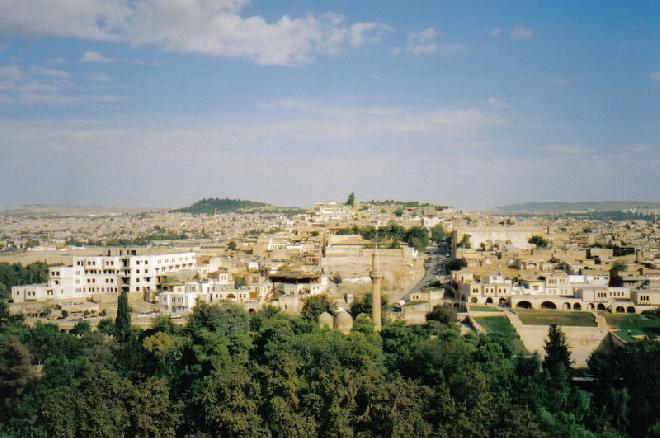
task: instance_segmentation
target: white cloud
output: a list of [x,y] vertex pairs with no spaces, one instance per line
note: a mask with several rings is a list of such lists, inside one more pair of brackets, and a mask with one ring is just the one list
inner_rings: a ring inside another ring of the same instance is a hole
[[496,27],[489,30],[488,35],[491,37],[495,37],[499,35],[500,35],[503,30],[501,27]]
[[463,49],[463,45],[456,43],[448,43],[438,44],[436,40],[437,40],[438,33],[435,29],[431,27],[418,32],[412,32],[407,35],[407,44],[404,51],[413,55],[436,54],[446,56],[460,53]]
[[520,40],[531,39],[534,35],[534,34],[533,30],[522,26],[514,26],[510,33],[511,38],[514,39]]
[[656,80],[660,81],[660,71],[649,74],[649,78],[652,80]]
[[[0,4],[0,32],[33,35],[71,37],[107,41],[121,41],[136,45],[155,44],[172,51],[191,52],[248,59],[258,64],[275,65],[295,65],[309,62],[319,55],[334,55],[347,45],[358,47],[366,43],[379,41],[391,28],[382,24],[371,22],[347,23],[343,16],[331,13],[318,15],[310,14],[300,17],[283,16],[271,22],[258,15],[243,17],[241,13],[250,0],[144,0],[140,1],[126,0],[2,0]],[[95,62],[92,54],[89,62]]]
[[21,69],[15,65],[9,66],[0,66],[0,79],[18,80],[21,76]]
[[48,64],[65,64],[66,61],[62,58],[50,58],[52,59],[47,59],[46,62]]
[[46,68],[42,67],[31,67],[30,70],[34,73],[38,75],[46,76],[57,79],[67,79],[71,77],[71,74],[65,71],[57,69]]
[[92,73],[87,77],[91,80],[97,82],[107,82],[112,80],[112,78],[108,75],[104,73]]
[[414,55],[427,54],[435,52],[438,48],[436,41],[438,33],[434,28],[428,28],[418,32],[413,32],[408,34],[407,39],[407,43],[405,51]]
[[105,64],[114,62],[114,60],[105,56],[98,52],[94,51],[85,51],[79,60],[84,63],[101,63]]
[[[97,103],[110,103],[124,101],[127,97],[110,95],[100,95],[90,94],[83,89],[79,88],[75,82],[71,80],[71,74],[66,71],[38,66],[27,67],[14,65],[10,66],[0,67],[0,104],[53,105],[79,105]],[[104,79],[106,76],[100,76],[95,79]]]

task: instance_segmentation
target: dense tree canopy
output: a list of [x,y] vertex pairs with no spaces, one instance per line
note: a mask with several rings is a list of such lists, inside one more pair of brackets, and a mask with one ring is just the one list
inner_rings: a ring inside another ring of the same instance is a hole
[[[29,328],[12,319],[0,325],[0,436],[149,436],[160,437],[187,436],[359,437],[486,436],[648,436],[660,430],[659,416],[660,346],[651,342],[597,352],[589,361],[589,372],[597,379],[587,391],[574,385],[560,330],[550,333],[547,360],[542,363],[537,356],[518,356],[508,339],[471,333],[463,336],[452,318],[434,317],[425,325],[411,326],[386,322],[381,333],[374,333],[367,318],[346,335],[332,330],[320,330],[316,321],[287,316],[271,307],[250,315],[235,305],[201,305],[197,307],[185,325],[175,325],[165,317],[155,320],[151,329],[140,331],[133,329],[122,343],[106,333],[115,333],[111,319],[96,331],[80,325],[74,334],[60,332],[54,325],[41,324]],[[568,367],[560,379],[554,370]]]
[[430,235],[429,230],[423,227],[414,226],[407,229],[395,223],[392,223],[385,227],[360,226],[356,225],[347,228],[343,228],[338,231],[338,234],[357,234],[369,240],[382,241],[382,240],[401,241],[418,250],[423,251],[430,244]]

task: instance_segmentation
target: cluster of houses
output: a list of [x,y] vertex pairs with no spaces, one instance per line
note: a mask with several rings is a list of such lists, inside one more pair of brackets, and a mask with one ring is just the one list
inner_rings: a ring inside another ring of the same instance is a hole
[[[640,225],[650,231],[642,240],[632,227],[620,225],[624,248],[610,241],[587,239],[579,244],[563,245],[561,240],[567,229],[555,234],[550,227],[520,227],[503,225],[480,228],[473,227],[455,228],[454,233],[453,257],[462,262],[465,267],[452,273],[449,291],[459,303],[478,305],[505,305],[515,308],[578,310],[602,310],[614,313],[639,313],[657,308],[660,304],[660,251],[657,244],[659,234],[654,224]],[[542,237],[543,245],[532,244],[534,236]],[[636,247],[629,244],[639,238]],[[607,224],[606,228],[611,229],[612,224]]]

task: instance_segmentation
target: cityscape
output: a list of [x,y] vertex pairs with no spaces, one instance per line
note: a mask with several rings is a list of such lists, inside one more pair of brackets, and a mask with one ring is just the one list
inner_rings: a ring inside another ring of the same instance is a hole
[[381,2],[341,1],[324,5],[303,1],[0,0],[0,427],[1,437],[660,437],[660,118],[660,5],[656,2]]

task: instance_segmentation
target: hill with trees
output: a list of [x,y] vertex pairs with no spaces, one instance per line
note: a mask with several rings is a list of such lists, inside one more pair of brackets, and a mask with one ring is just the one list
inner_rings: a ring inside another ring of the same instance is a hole
[[263,207],[269,206],[265,203],[246,200],[225,198],[216,198],[205,198],[194,203],[188,207],[172,210],[172,212],[188,213],[193,214],[204,214],[229,213],[244,209]]

